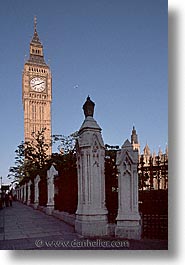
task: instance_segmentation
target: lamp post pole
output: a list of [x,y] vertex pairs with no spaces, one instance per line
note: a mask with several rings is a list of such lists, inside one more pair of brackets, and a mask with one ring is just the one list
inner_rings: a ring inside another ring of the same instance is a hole
[[0,176],[1,184],[1,190],[2,188],[2,176]]

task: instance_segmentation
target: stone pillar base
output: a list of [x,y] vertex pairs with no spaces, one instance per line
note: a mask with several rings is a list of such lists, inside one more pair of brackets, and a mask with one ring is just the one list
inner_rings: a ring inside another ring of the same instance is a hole
[[48,205],[47,206],[45,209],[45,213],[49,215],[52,215],[53,209],[54,211],[54,206]]
[[28,207],[31,203],[31,201],[29,199],[27,202]]
[[38,203],[36,201],[33,205],[33,208],[36,209],[38,208]]
[[76,216],[75,225],[75,231],[80,234],[84,236],[92,237],[99,236],[103,236],[107,235],[107,218],[105,215],[97,216],[88,216],[78,215]]
[[141,226],[139,222],[140,221],[117,221],[117,224],[115,230],[115,236],[118,237],[127,239],[131,239],[140,240],[141,238]]

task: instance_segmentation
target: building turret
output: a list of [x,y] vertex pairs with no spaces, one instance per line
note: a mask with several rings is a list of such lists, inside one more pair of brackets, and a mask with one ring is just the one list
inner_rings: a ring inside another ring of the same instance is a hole
[[145,146],[143,151],[144,151],[143,157],[144,159],[144,163],[149,164],[149,160],[151,155],[150,149],[147,143],[146,146]]
[[131,137],[131,143],[133,147],[133,150],[138,150],[138,153],[140,153],[140,145],[138,141],[138,136],[136,132],[135,126],[133,126]]

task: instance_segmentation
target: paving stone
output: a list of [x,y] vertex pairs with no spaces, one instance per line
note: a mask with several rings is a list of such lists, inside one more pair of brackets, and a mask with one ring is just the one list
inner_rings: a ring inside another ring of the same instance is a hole
[[28,236],[20,233],[16,233],[14,234],[5,234],[5,240],[16,239],[28,238],[26,237]]
[[19,202],[15,202],[12,207],[5,208],[0,211],[0,225],[1,223],[0,230],[0,249],[39,249],[35,245],[35,240],[41,238],[45,239],[46,238],[50,238],[50,240],[55,240],[57,236],[57,238],[62,239],[63,237],[63,231],[73,233],[73,237],[77,239],[77,235],[74,231],[71,226],[51,216],[49,216],[42,212],[31,208]]
[[[56,218],[52,216],[49,216],[41,212],[23,204],[18,202],[14,202],[13,207],[3,208],[5,209],[0,210],[0,249],[9,250],[26,250],[30,249],[34,250],[45,249],[49,250],[56,249],[69,249],[71,248],[57,247],[49,247],[45,245],[39,249],[36,245],[37,240],[42,240],[44,244],[44,242],[60,241],[84,240],[84,238],[76,233],[75,232],[73,227]],[[141,241],[130,241],[130,249],[167,249],[167,241]]]

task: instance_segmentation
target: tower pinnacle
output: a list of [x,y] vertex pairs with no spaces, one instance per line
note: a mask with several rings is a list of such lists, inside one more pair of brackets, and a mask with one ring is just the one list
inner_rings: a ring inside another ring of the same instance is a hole
[[39,36],[37,30],[37,18],[38,17],[34,16],[34,33],[32,39],[30,43],[30,57],[28,61],[29,62],[33,63],[38,63],[44,65],[46,65],[45,61],[44,61],[43,46],[39,38]]
[[37,23],[37,18],[38,17],[34,16],[34,31],[36,31]]
[[131,137],[131,143],[132,145],[134,150],[138,150],[139,153],[140,151],[140,145],[138,140],[138,136],[134,125],[133,127]]
[[37,31],[37,18],[38,17],[34,16],[34,34],[31,42],[38,45],[42,46],[41,42],[40,41]]
[[135,126],[133,126],[131,138],[131,143],[134,144],[132,143],[137,144],[138,144],[138,137],[136,131]]

